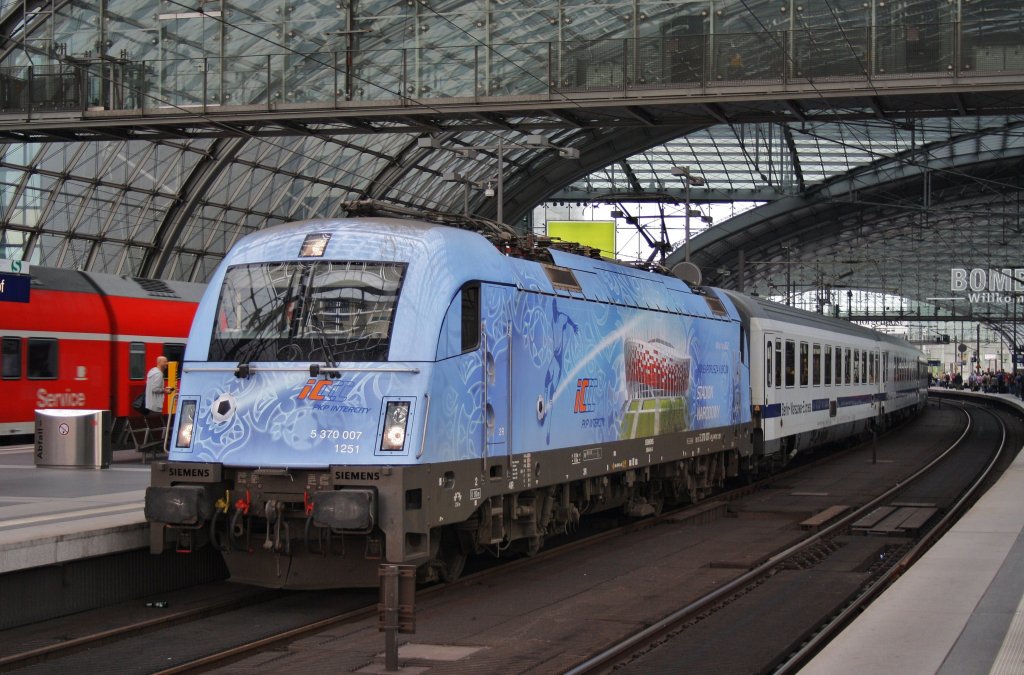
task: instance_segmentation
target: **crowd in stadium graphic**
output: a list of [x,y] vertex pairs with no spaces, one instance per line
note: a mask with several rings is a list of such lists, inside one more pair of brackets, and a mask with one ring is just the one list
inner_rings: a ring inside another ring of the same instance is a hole
[[679,354],[673,346],[665,341],[657,338],[647,341],[631,338],[626,340],[625,359],[626,379],[631,399],[673,396],[685,396],[689,383],[690,359]]
[[626,382],[628,397],[620,438],[629,438],[683,431],[687,428],[688,408],[686,396],[690,379],[690,358],[681,355],[672,344],[657,338],[646,340],[626,338],[624,348]]

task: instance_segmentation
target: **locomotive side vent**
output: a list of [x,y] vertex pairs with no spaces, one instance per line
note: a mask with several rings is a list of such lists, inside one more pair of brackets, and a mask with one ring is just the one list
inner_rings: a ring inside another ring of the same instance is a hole
[[174,298],[180,297],[171,287],[162,280],[141,278],[136,277],[131,278],[145,290],[147,294],[153,297]]
[[709,294],[704,296],[706,302],[713,313],[719,316],[727,316],[728,312],[722,302],[718,298]]
[[568,268],[552,265],[542,265],[548,277],[554,288],[572,291],[582,292],[581,287],[572,271]]

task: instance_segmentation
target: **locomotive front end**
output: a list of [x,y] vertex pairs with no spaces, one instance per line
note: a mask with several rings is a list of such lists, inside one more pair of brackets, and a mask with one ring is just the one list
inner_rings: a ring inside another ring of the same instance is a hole
[[[396,319],[411,257],[417,254],[414,236],[403,244],[387,232],[340,229],[314,223],[280,232],[262,233],[226,258],[200,308],[189,342],[168,461],[155,463],[146,497],[146,517],[152,523],[151,550],[192,550],[209,542],[223,552],[233,580],[271,587],[312,588],[377,585],[377,565],[386,561],[417,564],[428,556],[427,541],[407,534],[423,476],[414,468],[425,434],[430,362],[388,360],[397,340],[404,354],[418,355],[408,344],[417,336],[396,337]],[[416,302],[405,307],[407,325],[416,325]]]

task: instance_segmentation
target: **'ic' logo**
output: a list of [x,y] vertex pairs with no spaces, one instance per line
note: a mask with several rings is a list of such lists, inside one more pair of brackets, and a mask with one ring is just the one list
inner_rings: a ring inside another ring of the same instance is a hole
[[577,378],[577,388],[573,411],[576,413],[584,413],[591,412],[594,407],[592,403],[588,401],[588,388],[596,384],[596,378]]
[[334,381],[327,379],[319,380],[309,379],[296,398],[300,400],[309,399],[307,400],[321,401],[325,400],[324,390],[330,388]]

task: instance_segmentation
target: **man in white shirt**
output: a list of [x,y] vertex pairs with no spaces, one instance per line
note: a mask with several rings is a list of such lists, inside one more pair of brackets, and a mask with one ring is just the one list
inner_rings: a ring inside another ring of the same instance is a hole
[[164,375],[166,371],[168,359],[162,355],[157,357],[156,365],[148,371],[146,380],[145,401],[143,414],[162,414],[164,405],[164,395],[172,390],[165,386]]

